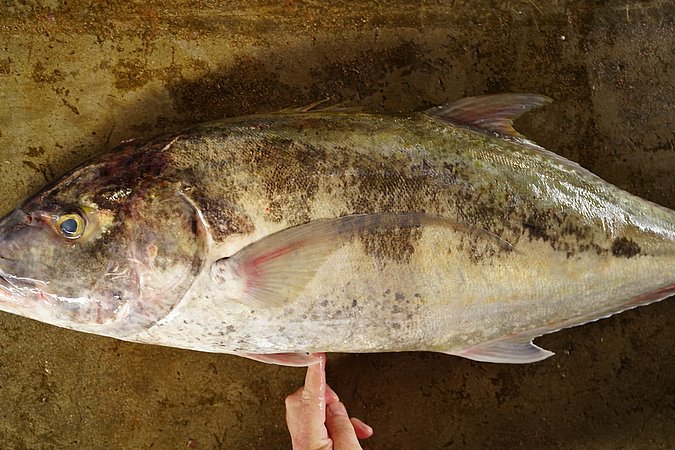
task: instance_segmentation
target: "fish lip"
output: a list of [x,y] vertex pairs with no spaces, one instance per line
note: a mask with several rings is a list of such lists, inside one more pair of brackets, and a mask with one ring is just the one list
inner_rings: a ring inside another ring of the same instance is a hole
[[4,272],[5,271],[0,270],[0,291],[3,291],[10,295],[17,295],[23,296],[25,295],[21,292],[21,288],[11,281],[10,280],[12,277]]
[[[25,294],[14,284],[5,277],[4,273],[0,272],[0,305],[7,305],[11,308],[15,307],[19,304],[23,303],[23,298],[25,298]],[[0,308],[1,310],[5,310],[5,308]]]
[[50,283],[43,281],[25,277],[19,277],[8,273],[0,269],[0,290],[6,292],[11,295],[18,295],[25,298],[25,290],[28,289],[37,288],[40,286],[48,286]]

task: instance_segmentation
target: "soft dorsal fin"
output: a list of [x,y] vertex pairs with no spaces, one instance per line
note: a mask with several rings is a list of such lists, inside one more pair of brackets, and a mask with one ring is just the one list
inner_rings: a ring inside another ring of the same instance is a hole
[[539,94],[522,93],[518,94],[503,94],[469,97],[463,98],[447,105],[435,107],[426,111],[427,114],[448,122],[465,125],[497,133],[505,136],[522,137],[513,127],[513,121],[521,115],[535,108],[552,102],[551,98]]

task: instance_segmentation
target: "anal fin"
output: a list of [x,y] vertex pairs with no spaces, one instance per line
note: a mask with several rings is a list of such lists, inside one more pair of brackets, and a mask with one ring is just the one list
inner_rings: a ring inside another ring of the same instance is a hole
[[514,364],[521,364],[537,362],[545,359],[555,354],[536,345],[532,341],[520,342],[501,341],[499,342],[492,342],[485,344],[480,344],[460,351],[444,352],[445,353],[470,359],[483,362]]

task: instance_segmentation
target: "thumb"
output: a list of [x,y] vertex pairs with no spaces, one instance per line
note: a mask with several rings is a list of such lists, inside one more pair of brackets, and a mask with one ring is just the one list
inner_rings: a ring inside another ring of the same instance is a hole
[[328,433],[333,442],[334,450],[362,450],[356,435],[355,429],[350,420],[345,407],[343,403],[338,402],[327,405],[326,426]]

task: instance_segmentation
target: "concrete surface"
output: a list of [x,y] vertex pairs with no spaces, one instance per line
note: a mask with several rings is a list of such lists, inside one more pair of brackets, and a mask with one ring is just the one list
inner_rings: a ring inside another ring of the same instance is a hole
[[[576,161],[620,187],[675,209],[674,86],[675,7],[671,1],[368,1],[146,1],[26,0],[0,2],[0,208],[2,213],[74,165],[124,139],[145,136],[199,121],[300,105],[327,97],[379,111],[407,111],[431,107],[469,94],[532,91],[555,97],[556,103],[523,119],[518,127],[544,146]],[[375,436],[363,445],[368,449],[508,448],[675,448],[675,298],[537,340],[557,355],[543,362],[525,366],[481,364],[450,356],[422,354],[329,355],[328,378],[352,412],[374,426]],[[289,448],[290,443],[284,423],[283,398],[300,384],[305,370],[269,366],[235,357],[132,344],[76,333],[0,313],[0,447],[4,449],[138,448],[259,449]]]

